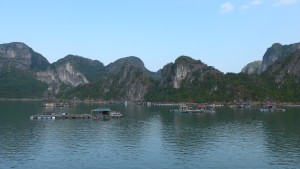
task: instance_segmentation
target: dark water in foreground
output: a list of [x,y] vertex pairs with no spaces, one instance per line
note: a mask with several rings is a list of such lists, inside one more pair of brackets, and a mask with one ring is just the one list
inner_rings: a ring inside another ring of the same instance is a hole
[[[114,105],[110,107],[114,110],[121,111],[124,115],[124,119],[112,119],[108,121],[96,120],[50,120],[30,121],[29,116],[46,110],[40,107],[40,102],[0,102],[0,169],[17,168],[57,169],[64,168],[80,169],[85,168],[142,168],[168,168],[173,169],[222,168],[300,168],[300,108],[288,108],[286,112],[262,113],[256,110],[238,110],[222,108],[213,114],[190,114],[170,113],[169,110],[175,107],[148,107],[132,105]],[[79,113],[89,113],[90,109],[99,107],[99,105],[80,104],[75,107],[55,109],[54,112]]]

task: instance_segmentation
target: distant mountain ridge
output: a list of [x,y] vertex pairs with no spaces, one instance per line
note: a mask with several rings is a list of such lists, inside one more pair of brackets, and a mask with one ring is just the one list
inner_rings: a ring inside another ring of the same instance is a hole
[[195,60],[188,56],[180,56],[172,63],[166,64],[163,68],[156,72],[152,72],[145,68],[143,61],[137,57],[131,56],[119,59],[105,66],[100,61],[88,59],[80,56],[72,55],[68,55],[54,63],[50,64],[46,58],[40,54],[34,51],[24,43],[16,42],[17,43],[0,44],[0,98],[31,98],[56,97],[68,99],[72,98],[135,101],[186,102],[237,101],[262,101],[267,100],[290,101],[300,101],[300,62],[299,60],[300,50],[298,50],[300,43],[289,45],[274,44],[267,51],[262,62],[255,62],[246,66],[242,73],[237,74],[231,73],[225,74],[211,66],[209,66],[199,60]]
[[[144,75],[150,78],[160,79],[160,75],[156,72],[152,72],[145,68],[143,61],[138,58],[133,56],[120,59],[106,66],[103,65],[100,61],[88,59],[80,56],[73,55],[69,55],[51,64],[50,64],[46,58],[39,54],[35,52],[29,47],[26,44],[18,42],[12,42],[14,43],[0,44],[0,70],[3,65],[10,65],[18,70],[28,70],[33,77],[37,80],[47,83],[48,87],[47,93],[49,93],[45,95],[49,95],[57,94],[62,91],[67,90],[80,85],[86,84],[93,83],[102,79],[109,78],[117,76],[129,67],[131,72],[133,70],[132,69],[140,71]],[[145,95],[143,94],[137,97],[138,98],[142,97]],[[106,86],[106,83],[110,84],[106,82],[101,85]],[[130,97],[130,99],[134,99],[135,96]],[[132,91],[137,89],[135,87]],[[131,73],[135,74],[135,72]],[[111,86],[112,88],[115,86]]]

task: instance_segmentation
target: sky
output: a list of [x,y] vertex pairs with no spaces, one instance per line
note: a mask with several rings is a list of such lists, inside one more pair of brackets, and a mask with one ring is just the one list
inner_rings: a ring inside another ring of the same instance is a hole
[[181,55],[185,55],[201,61],[224,72],[240,72],[245,65],[256,60],[261,60],[268,47],[275,43],[288,44],[300,42],[300,0],[216,0],[212,1],[196,0],[0,0],[0,13],[1,17],[0,34],[0,43],[23,42],[48,59],[51,64],[69,54],[77,55],[100,61],[106,65],[126,56],[135,56],[142,59],[147,69],[155,72],[168,63],[173,62]]

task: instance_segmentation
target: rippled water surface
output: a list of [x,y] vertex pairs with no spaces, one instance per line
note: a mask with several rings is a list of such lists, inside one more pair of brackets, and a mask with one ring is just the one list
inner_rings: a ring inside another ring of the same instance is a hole
[[75,169],[90,168],[114,168],[118,169],[125,168],[168,168],[172,169],[209,168],[300,168],[300,108],[287,108],[287,112],[262,113],[254,109],[250,110],[242,110],[222,108],[215,113],[197,114],[183,114],[168,112],[175,107],[149,107],[133,105],[109,105],[114,110],[121,111],[125,117],[121,119],[112,119],[107,121],[86,119],[80,120],[30,120],[29,116],[46,111],[73,113],[89,113],[91,109],[99,107],[107,107],[107,105],[89,104],[82,104],[69,108],[58,108],[50,110],[40,107],[40,102],[0,102],[0,169],[15,168],[27,168],[48,169],[71,168]]

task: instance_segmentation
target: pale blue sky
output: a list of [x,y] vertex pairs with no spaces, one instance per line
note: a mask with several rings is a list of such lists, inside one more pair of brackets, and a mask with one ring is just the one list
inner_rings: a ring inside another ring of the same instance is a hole
[[181,55],[188,55],[224,72],[240,72],[243,66],[252,61],[261,59],[267,48],[276,42],[287,44],[300,42],[300,0],[217,0],[213,1],[193,0],[0,0],[1,13],[0,43],[19,42],[24,42],[38,52],[42,54],[52,63],[69,54],[73,54],[101,61],[106,65],[120,58],[128,56],[136,56],[142,59],[149,70],[156,71],[169,62],[173,62]]

